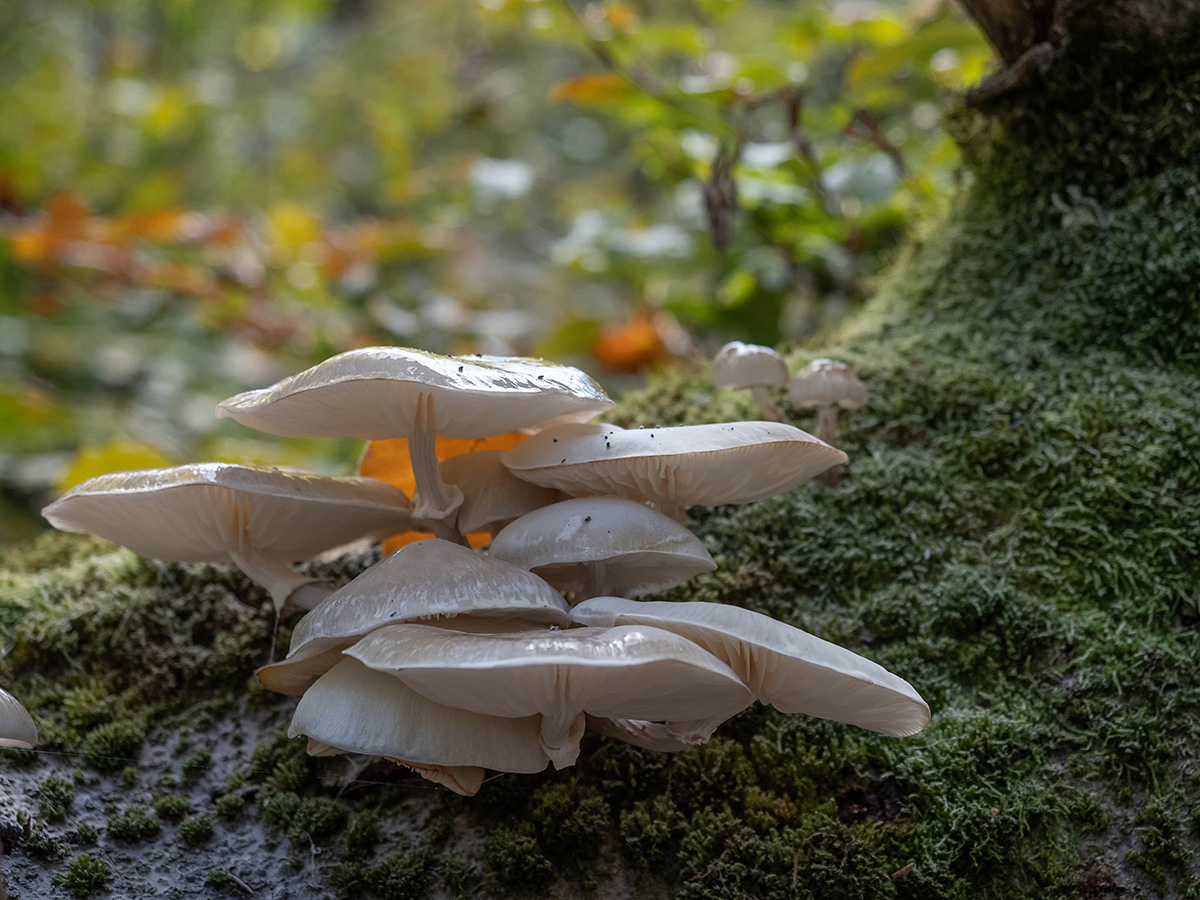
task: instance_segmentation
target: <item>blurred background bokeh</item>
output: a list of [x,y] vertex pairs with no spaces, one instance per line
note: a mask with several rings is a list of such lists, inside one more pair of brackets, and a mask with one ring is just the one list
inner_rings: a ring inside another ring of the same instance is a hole
[[540,355],[579,364],[617,391],[656,367],[696,360],[730,338],[777,345],[814,339],[861,303],[913,223],[945,203],[956,176],[957,151],[941,127],[946,96],[985,73],[991,58],[980,33],[949,3],[930,0],[591,0],[6,0],[0,17],[0,541],[13,541],[45,527],[35,511],[63,488],[99,472],[208,459],[299,465],[334,474],[351,470],[360,443],[275,440],[213,417],[214,403],[356,346],[385,343],[442,351]]

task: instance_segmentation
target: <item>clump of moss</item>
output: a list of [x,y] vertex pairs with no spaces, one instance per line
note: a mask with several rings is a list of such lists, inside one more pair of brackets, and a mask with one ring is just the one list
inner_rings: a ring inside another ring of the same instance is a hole
[[519,889],[534,890],[544,887],[553,879],[553,866],[542,852],[537,841],[532,835],[504,826],[499,826],[488,833],[483,842],[482,853],[486,880],[490,889],[505,892]]
[[160,817],[169,821],[179,821],[190,812],[191,804],[187,797],[179,795],[169,795],[155,800],[154,807],[155,811]]
[[110,817],[107,822],[107,831],[113,838],[130,842],[146,840],[157,835],[161,830],[161,821],[157,816],[139,807],[131,807],[118,817]]
[[88,733],[82,744],[82,751],[85,762],[90,766],[101,771],[115,771],[124,768],[138,752],[146,734],[146,725],[137,719],[122,719],[97,726]]
[[54,822],[62,821],[75,799],[75,789],[72,783],[64,779],[54,776],[50,776],[41,782],[38,789],[39,812],[47,821]]
[[373,854],[381,839],[377,823],[378,817],[374,811],[368,809],[359,813],[354,817],[346,831],[345,839],[341,853],[343,860],[365,860]]
[[85,898],[97,891],[104,889],[111,874],[111,869],[108,863],[100,858],[82,854],[71,860],[65,872],[55,873],[51,880],[54,885],[63,887],[75,898]]
[[65,842],[51,835],[43,825],[39,823],[28,827],[28,832],[19,839],[19,845],[26,854],[36,859],[46,860],[55,859],[67,851]]
[[340,863],[332,872],[330,882],[338,897],[344,900],[356,900],[360,898],[376,898],[380,900],[422,900],[427,897],[430,877],[435,861],[430,852],[409,850],[394,854],[378,866],[368,867],[360,863],[346,862]]
[[195,781],[204,775],[212,765],[212,753],[206,748],[200,748],[183,762],[181,766],[181,771],[185,781]]
[[610,811],[607,803],[596,789],[574,778],[564,782],[548,784],[539,788],[531,798],[529,819],[543,852],[554,861],[590,861],[598,855],[603,837],[609,825]]
[[240,814],[244,807],[245,801],[245,797],[242,793],[232,792],[221,795],[215,802],[214,806],[219,817],[226,820],[233,820]]
[[212,821],[209,817],[201,815],[187,817],[179,824],[179,837],[186,845],[197,846],[208,841],[214,833],[214,826]]
[[99,829],[92,825],[85,823],[81,823],[76,830],[76,841],[79,845],[84,846],[95,844],[99,837]]
[[345,823],[348,813],[347,807],[339,801],[324,797],[301,797],[294,793],[276,790],[264,796],[260,792],[261,816],[265,822],[283,832],[293,841],[319,840],[339,831]]

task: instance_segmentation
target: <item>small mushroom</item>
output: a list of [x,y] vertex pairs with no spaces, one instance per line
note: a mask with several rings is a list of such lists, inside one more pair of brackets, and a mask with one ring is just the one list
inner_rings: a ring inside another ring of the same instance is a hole
[[579,600],[603,594],[637,596],[671,588],[700,573],[717,568],[703,544],[682,525],[640,503],[615,497],[588,497],[555,503],[522,516],[497,534],[488,551],[492,558],[500,559],[532,572],[561,590],[573,591]]
[[[818,438],[832,446],[838,440],[838,411],[842,409],[848,410],[861,408],[866,404],[868,396],[867,388],[856,376],[852,368],[847,363],[826,359],[816,359],[800,371],[789,384],[789,399],[795,407],[818,407]],[[838,482],[837,468],[830,468],[821,481],[834,487]]]
[[38,744],[39,738],[37,730],[31,716],[22,704],[6,691],[0,688],[0,748],[10,748],[33,749]]
[[510,717],[541,716],[541,746],[558,769],[575,763],[587,713],[601,717],[657,720],[727,718],[751,703],[750,693],[729,667],[690,641],[653,627],[581,628],[549,633],[469,634],[412,624],[390,626],[376,630],[344,652],[371,668],[392,675],[435,702],[488,715]]
[[482,778],[482,768],[522,773],[541,772],[549,762],[540,744],[540,722],[536,716],[506,717],[482,714],[433,702],[393,676],[370,669],[354,659],[344,658],[314,683],[299,701],[289,729],[289,737],[305,736],[321,745],[348,752],[387,757],[463,794],[474,794]]
[[[729,665],[748,686],[758,701],[772,705],[784,713],[802,713],[858,726],[893,736],[909,736],[923,730],[930,722],[929,707],[908,682],[859,655],[793,627],[752,611],[721,604],[689,602],[634,601],[616,597],[599,597],[588,600],[571,610],[572,622],[589,627],[640,626],[660,628],[690,639]],[[720,723],[710,721],[694,728],[701,734]]]
[[371,440],[407,437],[417,488],[414,497],[414,516],[430,523],[440,537],[454,539],[454,531],[443,523],[462,502],[461,492],[441,480],[435,448],[435,437],[478,438],[526,428],[561,416],[589,418],[613,406],[597,383],[578,369],[525,358],[489,356],[451,357],[408,348],[368,347],[340,354],[273,386],[236,395],[217,405],[218,418],[229,417],[257,430],[288,437],[353,436]]
[[359,538],[381,536],[412,527],[408,499],[397,489],[372,479],[354,477],[332,478],[275,469],[216,463],[104,474],[77,485],[41,512],[50,523],[62,531],[95,534],[125,546],[147,558],[189,562],[233,563],[270,592],[278,613],[288,604],[306,609],[331,592],[331,586],[293,571],[288,565]]
[[772,389],[783,387],[787,380],[787,366],[781,355],[774,350],[765,346],[734,341],[726,344],[721,348],[714,360],[712,371],[713,382],[716,387],[731,390],[749,389],[766,420],[784,423],[786,419],[771,395]]
[[326,598],[296,624],[287,659],[258,669],[258,679],[265,688],[284,694],[299,695],[341,659],[341,651],[378,627],[405,622],[441,622],[461,631],[478,629],[485,631],[526,630],[538,626],[567,626],[568,608],[560,595],[545,581],[520,568],[443,540],[431,539],[410,544],[393,553]]
[[628,430],[605,424],[570,424],[542,430],[502,456],[503,463],[521,479],[560,490],[571,496],[613,495],[647,504],[679,521],[686,520],[686,506],[749,503],[789,490],[848,458],[844,453],[787,424],[754,421]]

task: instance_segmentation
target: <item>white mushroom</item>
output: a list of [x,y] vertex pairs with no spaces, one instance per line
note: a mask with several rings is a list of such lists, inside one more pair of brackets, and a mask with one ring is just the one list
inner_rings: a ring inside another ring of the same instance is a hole
[[552,504],[520,517],[494,536],[488,555],[530,571],[562,590],[573,591],[578,600],[607,593],[634,596],[668,589],[717,566],[697,537],[672,519],[637,502],[613,497],[588,497]]
[[295,572],[288,565],[362,537],[379,537],[413,527],[407,498],[399,490],[373,479],[354,477],[332,478],[274,469],[213,463],[105,474],[79,484],[41,512],[58,530],[99,535],[149,558],[188,562],[233,563],[270,592],[278,612],[288,603],[304,609],[330,593],[331,587]]
[[0,748],[12,748],[33,749],[39,741],[38,733],[31,716],[22,704],[6,691],[0,688]]
[[218,404],[218,418],[229,417],[258,430],[289,437],[355,436],[369,440],[407,437],[417,489],[414,498],[414,514],[438,529],[438,536],[449,537],[444,522],[462,502],[461,493],[441,479],[434,445],[436,434],[460,438],[479,438],[526,428],[562,416],[587,419],[613,406],[598,384],[578,369],[525,358],[488,356],[450,357],[407,348],[371,347],[340,354],[268,388],[242,393]]
[[495,635],[467,634],[420,625],[396,625],[376,630],[344,652],[368,666],[396,677],[433,701],[483,714],[510,717],[541,715],[541,746],[558,769],[575,763],[587,713],[610,718],[704,720],[731,716],[751,702],[751,695],[729,667],[692,642],[654,627],[582,628],[565,631]]
[[866,386],[859,380],[850,366],[843,362],[827,359],[816,359],[806,366],[789,382],[789,399],[794,406],[807,408],[816,407],[819,411],[818,437],[832,446],[838,435],[837,416],[840,409],[858,409],[866,404],[868,397]]
[[500,462],[501,450],[488,450],[461,454],[445,460],[441,463],[441,473],[444,481],[455,486],[462,492],[464,499],[455,519],[456,529],[464,536],[475,532],[490,531],[493,535],[513,520],[562,499],[562,495],[556,490],[540,486],[517,478]]
[[[697,643],[730,666],[749,687],[757,699],[787,713],[801,713],[855,725],[894,736],[910,736],[929,725],[929,707],[908,682],[855,653],[761,614],[722,604],[686,602],[633,601],[615,597],[597,597],[572,609],[571,621],[586,626],[648,626],[667,630]],[[694,730],[703,734],[706,725],[698,725]]]
[[483,714],[436,703],[406,685],[402,680],[366,667],[354,659],[344,658],[314,683],[298,703],[289,731],[289,737],[304,736],[323,745],[344,751],[387,757],[461,793],[473,794],[482,779],[482,771],[466,771],[486,768],[507,772],[531,773],[543,770],[549,761],[540,744],[540,722],[536,716],[504,717]]
[[430,539],[410,544],[393,553],[326,598],[295,626],[287,659],[259,669],[258,680],[270,690],[291,695],[301,694],[320,676],[338,662],[343,649],[378,627],[404,622],[440,620],[458,630],[525,630],[538,626],[565,626],[568,621],[567,607],[561,596],[545,581],[520,568],[442,540]]
[[628,430],[604,424],[568,424],[539,432],[502,456],[503,463],[520,478],[560,490],[572,496],[613,495],[648,504],[681,522],[686,518],[686,506],[748,503],[787,491],[846,459],[845,454],[791,425],[767,422],[735,422],[719,424]]
[[787,422],[771,395],[771,389],[783,387],[787,380],[787,366],[781,355],[774,350],[765,346],[734,341],[726,344],[721,348],[714,360],[712,371],[713,382],[716,387],[733,390],[749,389],[765,418],[777,422]]

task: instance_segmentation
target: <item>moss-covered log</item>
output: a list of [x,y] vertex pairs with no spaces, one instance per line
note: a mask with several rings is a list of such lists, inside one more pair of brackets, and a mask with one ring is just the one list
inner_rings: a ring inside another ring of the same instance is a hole
[[[734,603],[773,615],[867,654],[917,685],[935,712],[930,730],[904,742],[755,707],[727,723],[707,745],[670,757],[590,738],[575,769],[493,779],[469,802],[378,764],[362,771],[341,760],[314,760],[277,733],[291,706],[247,684],[270,635],[270,603],[240,576],[218,568],[153,564],[91,542],[56,535],[5,555],[0,566],[0,626],[5,634],[0,679],[35,710],[49,753],[6,752],[0,762],[0,831],[12,897],[66,896],[106,884],[121,896],[170,896],[169,888],[220,895],[363,897],[477,896],[550,890],[563,897],[596,885],[599,896],[906,898],[1200,896],[1200,789],[1196,783],[1200,720],[1200,24],[1179,20],[1168,30],[1077,24],[1043,76],[958,119],[972,182],[946,218],[920,238],[867,314],[820,352],[795,352],[793,364],[824,354],[850,361],[872,388],[872,401],[844,429],[850,463],[838,489],[810,487],[748,507],[693,512],[720,569],[667,595]],[[703,422],[755,415],[737,397],[716,395],[700,376],[668,376],[620,405],[620,424]],[[335,573],[347,578],[369,560],[347,559]],[[260,605],[252,616],[234,598]]]

